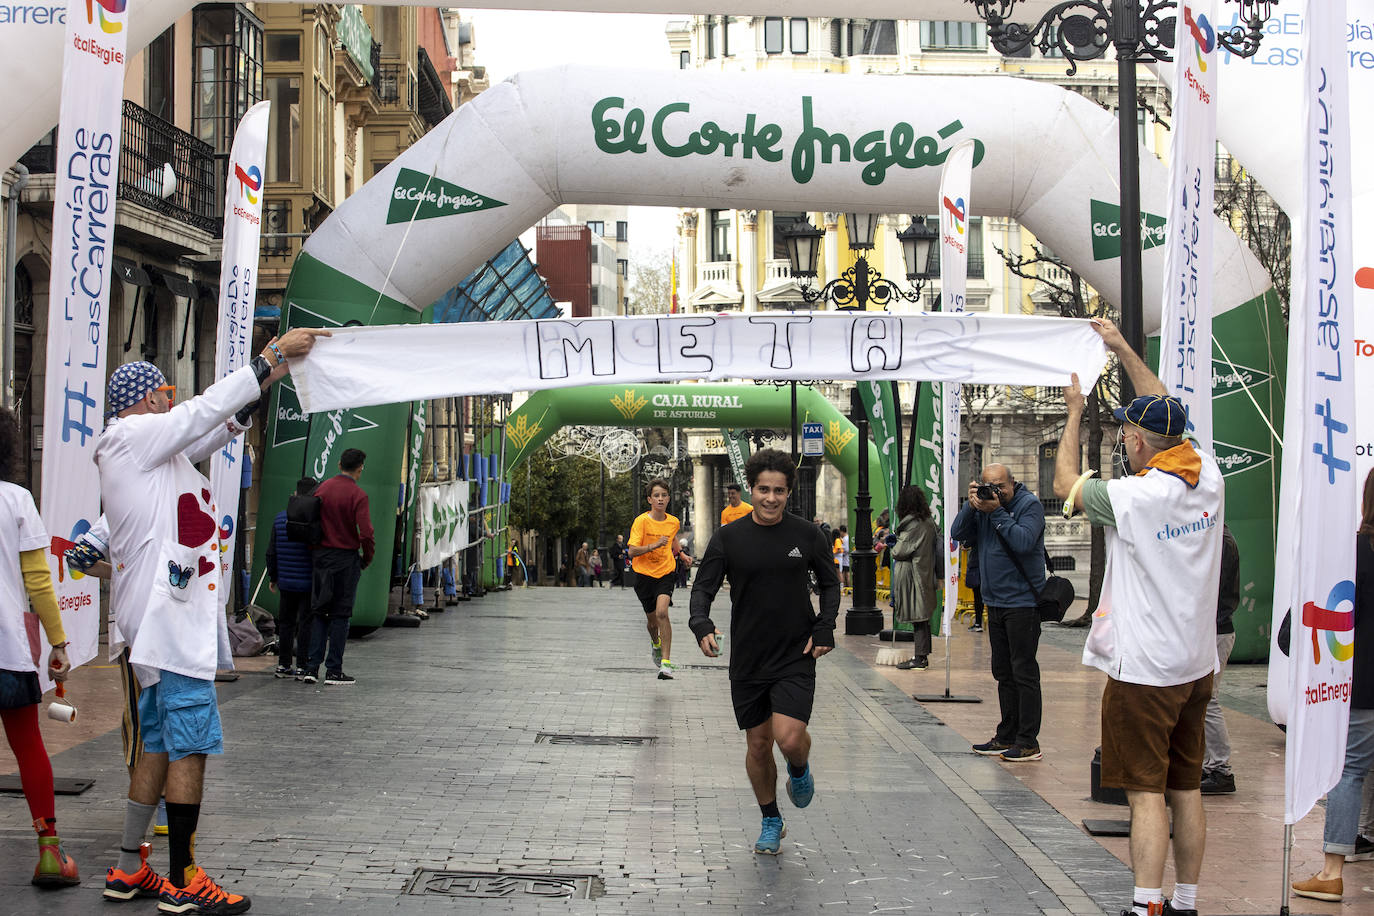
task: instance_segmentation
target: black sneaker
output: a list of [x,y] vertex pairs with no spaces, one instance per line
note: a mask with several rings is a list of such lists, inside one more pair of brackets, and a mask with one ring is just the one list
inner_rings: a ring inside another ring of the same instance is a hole
[[1038,747],[1014,746],[1001,754],[1000,757],[1003,761],[1012,762],[1021,762],[1038,761],[1044,756]]
[[1237,791],[1233,774],[1225,774],[1217,771],[1204,772],[1200,787],[1201,794],[1208,795],[1230,794]]
[[312,669],[310,670],[304,670],[300,678],[299,678],[303,683],[310,684],[314,684],[318,682],[318,669]]
[[1374,842],[1364,835],[1357,835],[1355,843],[1355,850],[1352,854],[1345,856],[1346,862],[1353,862],[1374,859]]
[[1178,909],[1173,907],[1171,899],[1166,899],[1163,904],[1163,912],[1164,916],[1198,916],[1198,909]]
[[972,750],[980,755],[989,756],[999,756],[1006,751],[1010,750],[1012,746],[1001,742],[994,738],[984,743],[971,746]]
[[356,684],[356,679],[342,672],[327,673],[324,682],[326,685],[337,686],[346,686]]
[[274,677],[280,679],[294,678],[298,676],[299,670],[293,667],[284,665],[278,665],[275,670]]
[[926,670],[929,666],[927,657],[920,656],[898,663],[895,667],[901,670]]

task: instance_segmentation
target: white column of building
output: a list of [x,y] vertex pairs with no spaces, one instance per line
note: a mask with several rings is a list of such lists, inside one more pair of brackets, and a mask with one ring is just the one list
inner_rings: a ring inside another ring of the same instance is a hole
[[678,283],[679,308],[685,311],[687,303],[695,292],[698,282],[696,265],[697,249],[697,234],[698,214],[694,209],[681,212],[680,227],[681,238]]
[[825,274],[818,286],[837,278],[840,274],[839,261],[839,241],[838,230],[839,214],[828,212],[824,214],[823,225],[825,236],[823,243],[825,250]]
[[693,464],[693,532],[692,547],[696,551],[693,555],[694,560],[699,559],[716,526],[713,522],[719,518],[713,497],[712,474],[710,463],[701,456]]
[[758,210],[741,210],[740,212],[743,232],[741,258],[741,286],[743,293],[742,311],[748,313],[757,311],[757,295],[759,286],[757,272],[757,234]]

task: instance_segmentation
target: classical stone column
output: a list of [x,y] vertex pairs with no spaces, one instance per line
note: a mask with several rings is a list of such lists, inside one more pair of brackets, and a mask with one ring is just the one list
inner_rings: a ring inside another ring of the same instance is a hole
[[840,214],[829,212],[824,214],[823,223],[825,234],[824,245],[825,275],[817,281],[818,287],[840,276],[839,257],[840,247],[838,229],[839,218]]
[[719,511],[713,499],[712,470],[711,464],[717,459],[712,458],[708,460],[695,460],[693,467],[693,547],[695,551],[692,555],[694,560],[699,559],[710,537],[718,525]]
[[688,302],[696,289],[697,281],[696,261],[697,257],[697,236],[698,214],[696,210],[684,210],[680,216],[680,234],[682,238],[681,257],[679,268],[678,286],[680,307],[685,311]]
[[757,260],[757,236],[758,210],[741,210],[739,213],[742,221],[743,235],[742,241],[740,282],[743,293],[742,312],[757,312],[758,277]]

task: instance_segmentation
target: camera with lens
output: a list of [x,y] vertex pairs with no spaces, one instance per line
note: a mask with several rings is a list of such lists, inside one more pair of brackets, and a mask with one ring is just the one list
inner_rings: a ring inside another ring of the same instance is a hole
[[985,483],[979,483],[976,488],[976,495],[978,499],[985,501],[998,501],[1000,497],[1000,493],[999,489],[995,484]]

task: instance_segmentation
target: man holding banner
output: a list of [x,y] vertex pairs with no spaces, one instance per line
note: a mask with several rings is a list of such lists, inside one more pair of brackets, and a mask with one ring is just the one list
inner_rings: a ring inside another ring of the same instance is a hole
[[173,407],[170,389],[158,368],[147,362],[128,363],[112,373],[107,390],[107,411],[113,418],[98,442],[95,458],[108,521],[114,625],[131,650],[130,658],[142,687],[138,705],[145,750],[131,776],[121,851],[136,860],[160,796],[167,797],[170,867],[168,881],[153,874],[145,861],[122,863],[107,872],[106,896],[120,899],[157,894],[163,908],[173,912],[241,913],[249,908],[248,898],[226,893],[194,863],[194,839],[200,811],[206,755],[222,753],[223,744],[214,686],[218,655],[218,632],[227,580],[221,571],[219,534],[209,481],[194,467],[244,429],[261,394],[288,371],[286,359],[304,356],[324,330],[291,329],[254,360],[197,396]]
[[[1108,674],[1101,705],[1102,785],[1124,789],[1131,809],[1130,853],[1134,879],[1134,914],[1195,914],[1197,887],[1205,844],[1206,822],[1200,789],[1205,748],[1205,716],[1216,668],[1216,609],[1222,547],[1224,485],[1215,459],[1182,436],[1189,419],[1181,400],[1171,396],[1110,321],[1095,318],[1095,326],[1122,365],[1139,397],[1114,413],[1123,423],[1122,440],[1132,476],[1106,481],[1088,479],[1094,471],[1080,475],[1080,426],[1085,403],[1076,373],[1064,393],[1069,415],[1056,457],[1055,492],[1069,511],[1084,510],[1090,522],[1107,528],[1107,559],[1100,600],[1084,650],[1083,662]],[[1165,903],[1162,891],[1164,868],[1170,844],[1170,822],[1166,804],[1172,809],[1176,883],[1171,902]]]

